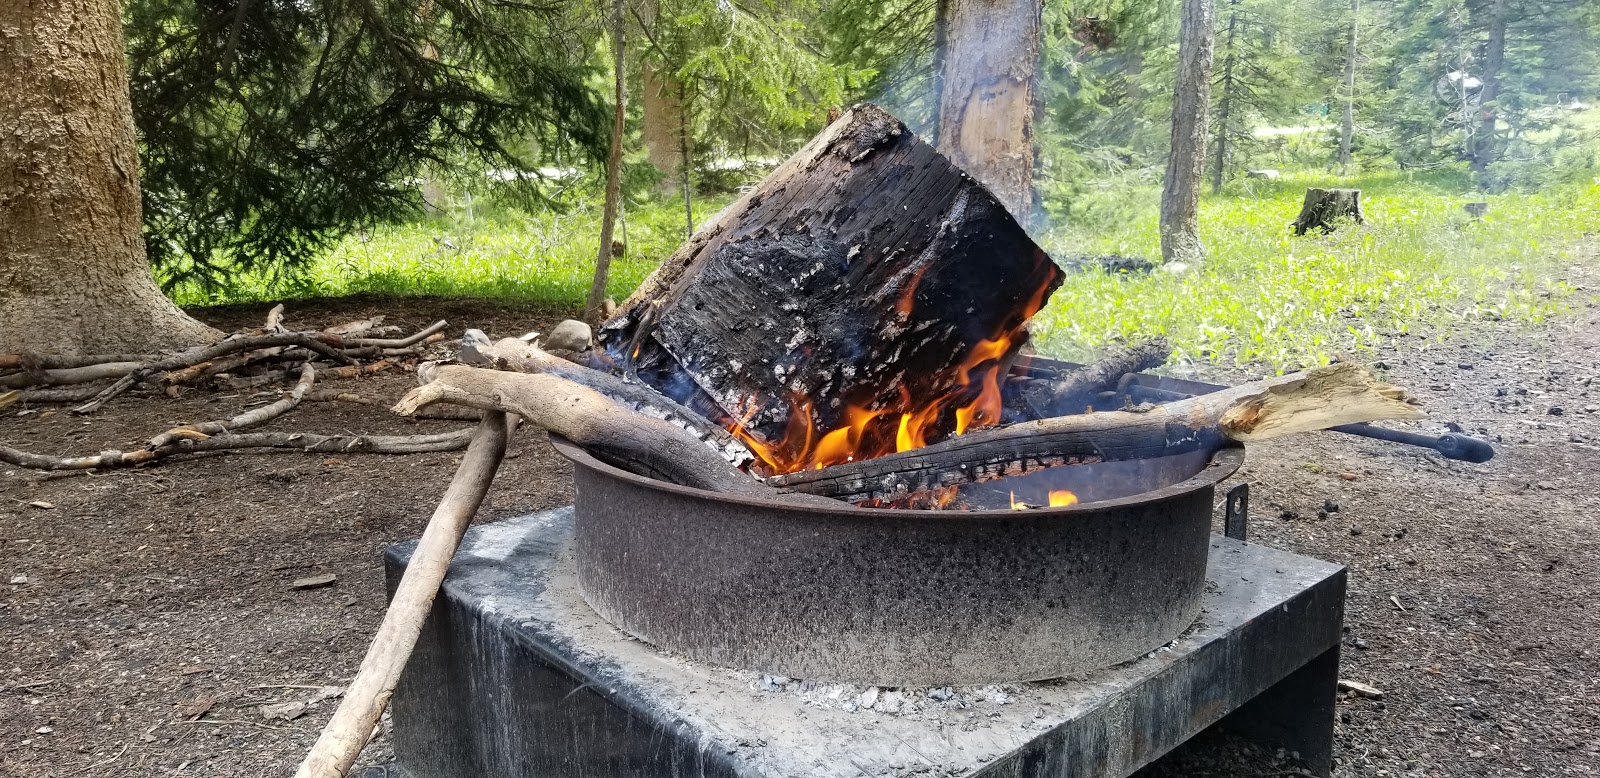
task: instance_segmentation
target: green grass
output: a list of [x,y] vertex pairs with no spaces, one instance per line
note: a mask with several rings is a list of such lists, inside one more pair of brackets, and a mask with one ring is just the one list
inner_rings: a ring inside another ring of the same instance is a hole
[[[267,277],[242,277],[233,289],[221,292],[182,287],[173,296],[181,306],[206,305],[371,293],[405,296],[469,297],[534,304],[577,310],[586,298],[592,281],[600,228],[599,197],[577,201],[563,213],[529,214],[514,210],[497,210],[476,218],[463,212],[403,225],[387,226],[347,237],[291,284],[276,284]],[[613,260],[608,277],[607,294],[620,301],[684,241],[684,215],[681,202],[665,200],[632,206],[626,220],[626,233],[619,227],[615,239],[627,239],[627,257]],[[733,198],[726,195],[695,202],[695,220],[702,223]]]
[[[1248,182],[1202,201],[1200,221],[1208,258],[1196,272],[1134,276],[1093,272],[1071,274],[1036,320],[1035,339],[1043,353],[1080,358],[1113,341],[1167,335],[1182,360],[1287,369],[1326,363],[1331,356],[1393,346],[1402,336],[1439,335],[1485,319],[1538,323],[1570,306],[1575,288],[1559,277],[1580,255],[1595,256],[1595,245],[1584,246],[1582,236],[1600,225],[1600,181],[1541,194],[1476,195],[1451,176],[1414,177],[1388,172],[1341,180],[1327,175],[1289,176],[1272,183]],[[1118,215],[1048,232],[1043,243],[1056,255],[1119,253],[1153,258],[1159,256],[1155,189],[1105,193],[1102,202],[1085,204],[1083,212]],[[1298,212],[1305,187],[1331,185],[1361,187],[1368,225],[1347,225],[1328,236],[1292,237],[1287,228]],[[1460,205],[1479,198],[1492,203],[1487,218],[1474,223]]]
[[[1581,236],[1600,227],[1600,180],[1539,194],[1476,195],[1459,174],[1383,173],[1343,179],[1315,174],[1291,175],[1274,182],[1247,181],[1201,202],[1201,225],[1208,258],[1197,271],[1134,276],[1089,272],[1072,273],[1034,324],[1034,338],[1043,353],[1080,359],[1113,342],[1165,334],[1174,344],[1179,360],[1285,369],[1324,363],[1333,355],[1391,348],[1404,338],[1437,337],[1489,319],[1536,324],[1572,305],[1575,289],[1560,277],[1579,255],[1596,257],[1595,238],[1583,247]],[[191,305],[361,293],[479,297],[577,310],[588,292],[596,250],[598,198],[578,202],[564,214],[503,212],[473,218],[459,214],[350,237],[316,262],[304,279],[287,290],[261,279],[244,279],[239,289],[224,296],[181,290],[178,302]],[[1114,253],[1158,257],[1156,187],[1110,186],[1073,205],[1073,223],[1044,233],[1043,242],[1056,256]],[[683,241],[681,205],[665,199],[631,207],[627,221],[628,259],[613,262],[608,293],[619,301]],[[1343,227],[1330,236],[1291,237],[1286,225],[1297,215],[1305,187],[1332,185],[1362,187],[1369,225]],[[1488,217],[1474,223],[1460,205],[1478,198],[1492,203]],[[701,222],[733,198],[726,196],[695,204]]]

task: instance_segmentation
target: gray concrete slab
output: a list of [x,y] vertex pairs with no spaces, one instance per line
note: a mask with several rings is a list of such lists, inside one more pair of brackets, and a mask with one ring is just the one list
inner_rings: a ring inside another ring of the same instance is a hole
[[[1242,732],[1301,753],[1316,770],[1327,772],[1345,579],[1342,566],[1214,536],[1202,616],[1193,628],[1171,644],[1141,659],[1079,678],[985,687],[898,689],[821,684],[696,663],[657,650],[624,634],[594,614],[575,592],[568,543],[573,525],[570,507],[472,528],[465,539],[392,705],[397,762],[417,778],[472,776],[870,777],[887,776],[1126,776],[1230,713]],[[402,543],[389,549],[390,579],[396,581],[412,546]]]

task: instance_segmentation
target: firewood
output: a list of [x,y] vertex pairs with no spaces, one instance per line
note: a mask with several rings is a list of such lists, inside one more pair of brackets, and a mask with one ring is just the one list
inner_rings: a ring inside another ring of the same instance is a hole
[[74,356],[66,355],[0,354],[0,369],[62,369],[84,367],[114,362],[145,362],[159,359],[159,355],[141,354],[111,354]]
[[[999,376],[1025,339],[1024,324],[1064,276],[990,192],[879,107],[860,104],[832,124],[741,200],[724,209],[644,282],[597,335],[600,347],[651,386],[717,422],[725,415],[755,438],[771,442],[802,414],[816,432],[840,429],[860,407],[898,416],[955,395],[965,404],[985,389],[975,370]],[[701,391],[719,413],[690,400]],[[939,425],[954,427],[953,413],[939,416]]]
[[1035,417],[1042,418],[1081,412],[1093,405],[1099,393],[1115,389],[1125,375],[1144,371],[1165,364],[1172,351],[1170,343],[1164,338],[1157,338],[1128,346],[1113,347],[1103,358],[1064,375],[1047,379],[1028,380],[1022,384],[1021,395]]
[[327,725],[297,770],[295,778],[343,778],[352,767],[391,698],[399,678],[413,650],[434,599],[465,530],[483,502],[505,453],[510,428],[505,413],[486,413],[443,498],[426,527],[356,675]]
[[1144,458],[1214,450],[1232,441],[1257,441],[1351,423],[1388,419],[1409,419],[1423,416],[1403,390],[1377,381],[1363,368],[1352,363],[1339,363],[1136,411],[1109,411],[1044,419],[968,434],[915,450],[767,479],[768,485],[850,501],[890,500],[934,489],[1016,475],[1058,465]]
[[536,345],[517,338],[505,338],[491,345],[480,330],[468,330],[456,357],[464,362],[524,373],[547,373],[576,383],[599,392],[637,413],[662,420],[684,429],[718,452],[734,467],[745,467],[755,459],[748,449],[724,429],[708,421],[701,415],[639,382],[591,368],[553,355]]
[[676,484],[718,492],[771,499],[817,503],[821,499],[805,495],[783,495],[725,461],[722,456],[691,433],[671,423],[634,412],[597,391],[550,373],[515,373],[456,365],[419,367],[419,378],[429,382],[407,393],[392,410],[405,416],[434,403],[447,402],[485,410],[513,413],[537,427],[570,440],[603,461],[631,472]]

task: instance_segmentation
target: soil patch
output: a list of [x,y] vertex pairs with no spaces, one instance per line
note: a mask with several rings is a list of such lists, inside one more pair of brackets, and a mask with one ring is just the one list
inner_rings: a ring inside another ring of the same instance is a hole
[[[329,688],[347,684],[384,609],[381,547],[417,535],[448,481],[461,453],[336,456],[275,452],[195,458],[143,469],[58,478],[0,465],[0,776],[288,776],[336,704]],[[1471,342],[1418,345],[1387,359],[1391,379],[1421,395],[1434,418],[1418,428],[1442,433],[1448,421],[1498,442],[1499,456],[1487,465],[1460,464],[1414,449],[1329,433],[1253,447],[1239,478],[1252,483],[1251,540],[1351,566],[1342,676],[1383,689],[1383,699],[1342,698],[1336,745],[1340,776],[1593,775],[1600,772],[1598,607],[1600,478],[1600,310],[1590,307],[1538,330],[1504,328]],[[194,391],[176,400],[131,392],[92,417],[2,412],[0,441],[58,456],[132,447],[173,424],[223,417],[269,397]],[[290,326],[324,326],[380,313],[409,330],[441,318],[502,336],[549,328],[561,314],[472,301],[361,297],[290,304]],[[536,434],[520,432],[479,520],[489,521],[571,501],[570,469]],[[1210,732],[1151,768],[1150,776],[1291,775],[1288,756],[1264,753]],[[403,421],[380,407],[307,402],[268,430],[408,434],[456,429],[470,422]],[[390,374],[339,383],[373,399],[393,400],[414,384],[409,374]],[[196,311],[223,330],[258,324],[265,305]],[[387,758],[385,734],[363,756],[368,765]],[[294,581],[332,574],[331,585],[296,590]]]

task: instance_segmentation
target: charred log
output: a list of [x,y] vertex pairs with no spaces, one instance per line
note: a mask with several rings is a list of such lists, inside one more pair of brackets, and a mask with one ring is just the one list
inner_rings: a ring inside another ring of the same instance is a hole
[[[975,371],[1001,371],[1025,338],[1023,326],[1059,283],[1063,275],[991,194],[885,111],[863,104],[841,117],[747,196],[724,210],[651,276],[598,333],[606,354],[659,390],[720,422],[732,421],[758,441],[786,440],[797,429],[814,443],[821,433],[853,424],[861,412],[889,418],[875,433],[888,436],[892,452],[897,418],[948,397],[950,404],[971,402],[983,389]],[[949,412],[930,422],[931,440],[950,433],[956,421]],[[694,399],[702,393],[713,408],[702,408]]]
[[1231,441],[1255,441],[1364,421],[1416,418],[1423,415],[1401,389],[1378,382],[1356,364],[1342,363],[1177,401],[1136,412],[1112,411],[1051,418],[977,432],[912,451],[767,479],[774,486],[856,502],[897,500],[909,495],[1030,472],[1059,465],[1145,458],[1214,450]]

